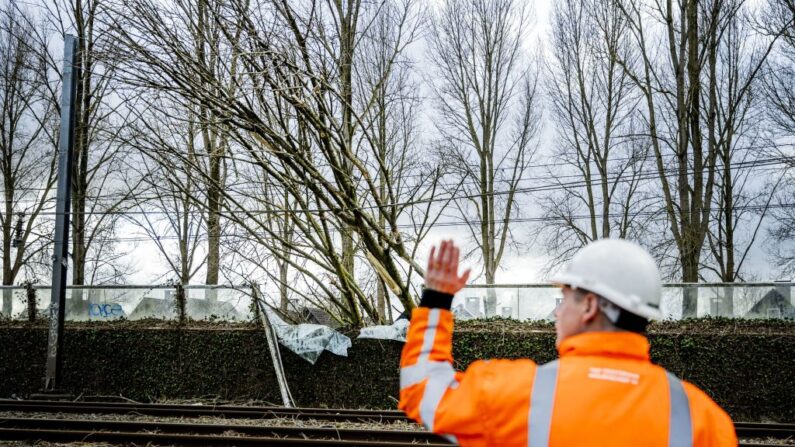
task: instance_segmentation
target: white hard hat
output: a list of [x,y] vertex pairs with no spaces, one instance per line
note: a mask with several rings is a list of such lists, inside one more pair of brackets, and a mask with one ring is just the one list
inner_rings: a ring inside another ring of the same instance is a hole
[[603,239],[588,244],[577,253],[563,271],[553,277],[552,282],[558,284],[586,290],[596,294],[627,311],[648,319],[662,319],[660,308],[661,290],[662,286],[659,271],[654,260],[648,252],[636,243],[618,239]]

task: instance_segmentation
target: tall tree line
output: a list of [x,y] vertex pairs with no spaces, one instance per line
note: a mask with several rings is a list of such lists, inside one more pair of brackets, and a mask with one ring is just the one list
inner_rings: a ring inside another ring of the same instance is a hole
[[[564,0],[553,4],[549,33],[540,45],[530,38],[535,24],[531,5],[521,0],[445,0],[431,5],[413,0],[346,1],[220,0],[93,0],[45,2],[35,9],[7,0],[2,4],[0,93],[3,202],[1,210],[3,285],[46,275],[55,173],[60,61],[52,43],[68,32],[80,37],[76,141],[74,165],[71,264],[73,285],[124,282],[132,270],[123,251],[141,238],[151,240],[167,268],[158,280],[263,283],[276,294],[277,308],[288,313],[296,299],[324,309],[343,323],[387,322],[415,305],[423,269],[415,259],[432,229],[456,228],[468,237],[468,257],[482,266],[480,281],[495,283],[508,255],[542,251],[554,270],[591,240],[612,236],[637,240],[654,251],[670,280],[730,282],[755,279],[748,261],[762,240],[785,272],[792,272],[792,89],[794,8],[790,0],[770,0],[759,9],[739,0],[661,2],[641,0]],[[687,293],[682,314],[695,314],[696,295]],[[496,294],[486,297],[486,314],[496,313]],[[720,312],[731,313],[732,296],[726,295]],[[137,227],[138,237],[124,233]]]

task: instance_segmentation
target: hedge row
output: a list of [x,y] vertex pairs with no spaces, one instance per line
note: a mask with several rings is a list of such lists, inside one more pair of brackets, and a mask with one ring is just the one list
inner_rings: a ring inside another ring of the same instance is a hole
[[[156,328],[85,324],[66,327],[63,390],[75,395],[121,395],[138,400],[209,398],[279,402],[279,396],[264,335],[250,326],[233,329],[196,328],[165,325]],[[708,320],[656,326],[650,335],[653,360],[705,390],[737,420],[768,420],[795,422],[795,322],[770,322],[740,323],[730,320]],[[293,395],[299,405],[359,408],[394,408],[398,394],[397,364],[402,344],[389,341],[355,340],[347,359],[324,353],[314,366],[283,349],[282,355]],[[475,359],[499,357],[513,358],[526,357],[545,362],[555,358],[554,333],[548,325],[527,325],[503,321],[466,322],[458,327],[454,340],[454,354],[458,368],[464,368]],[[43,326],[0,326],[0,397],[23,396],[40,391],[44,370],[47,332]]]

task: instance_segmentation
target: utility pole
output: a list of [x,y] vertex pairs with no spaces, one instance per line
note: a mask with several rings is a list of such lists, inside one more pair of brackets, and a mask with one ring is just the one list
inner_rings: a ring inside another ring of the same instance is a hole
[[59,141],[59,156],[56,205],[56,223],[55,227],[51,298],[46,372],[44,392],[56,392],[61,384],[62,355],[63,347],[63,331],[65,312],[65,298],[68,258],[68,244],[70,217],[70,198],[72,163],[74,140],[75,110],[74,106],[76,94],[77,80],[80,76],[79,67],[76,63],[78,39],[74,36],[66,34],[64,44],[64,65],[62,85],[61,114]]

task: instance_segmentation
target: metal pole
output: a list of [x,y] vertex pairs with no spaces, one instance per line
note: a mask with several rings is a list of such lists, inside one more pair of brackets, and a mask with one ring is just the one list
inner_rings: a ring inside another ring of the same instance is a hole
[[290,392],[279,349],[278,342],[278,338],[268,316],[268,311],[265,307],[265,305],[259,297],[258,288],[252,286],[252,295],[255,302],[260,308],[260,312],[262,316],[261,320],[265,330],[266,340],[271,356],[277,381],[282,399],[283,406],[287,408],[293,408],[295,404]]
[[80,76],[79,67],[76,63],[78,39],[74,36],[66,34],[64,44],[64,67],[62,84],[61,117],[59,140],[59,158],[57,188],[56,217],[52,277],[52,287],[46,373],[44,390],[52,392],[58,389],[61,383],[61,374],[63,343],[63,325],[65,313],[65,301],[70,215],[70,198],[72,163],[72,157],[74,142],[75,110],[74,105],[76,101],[77,80]]

